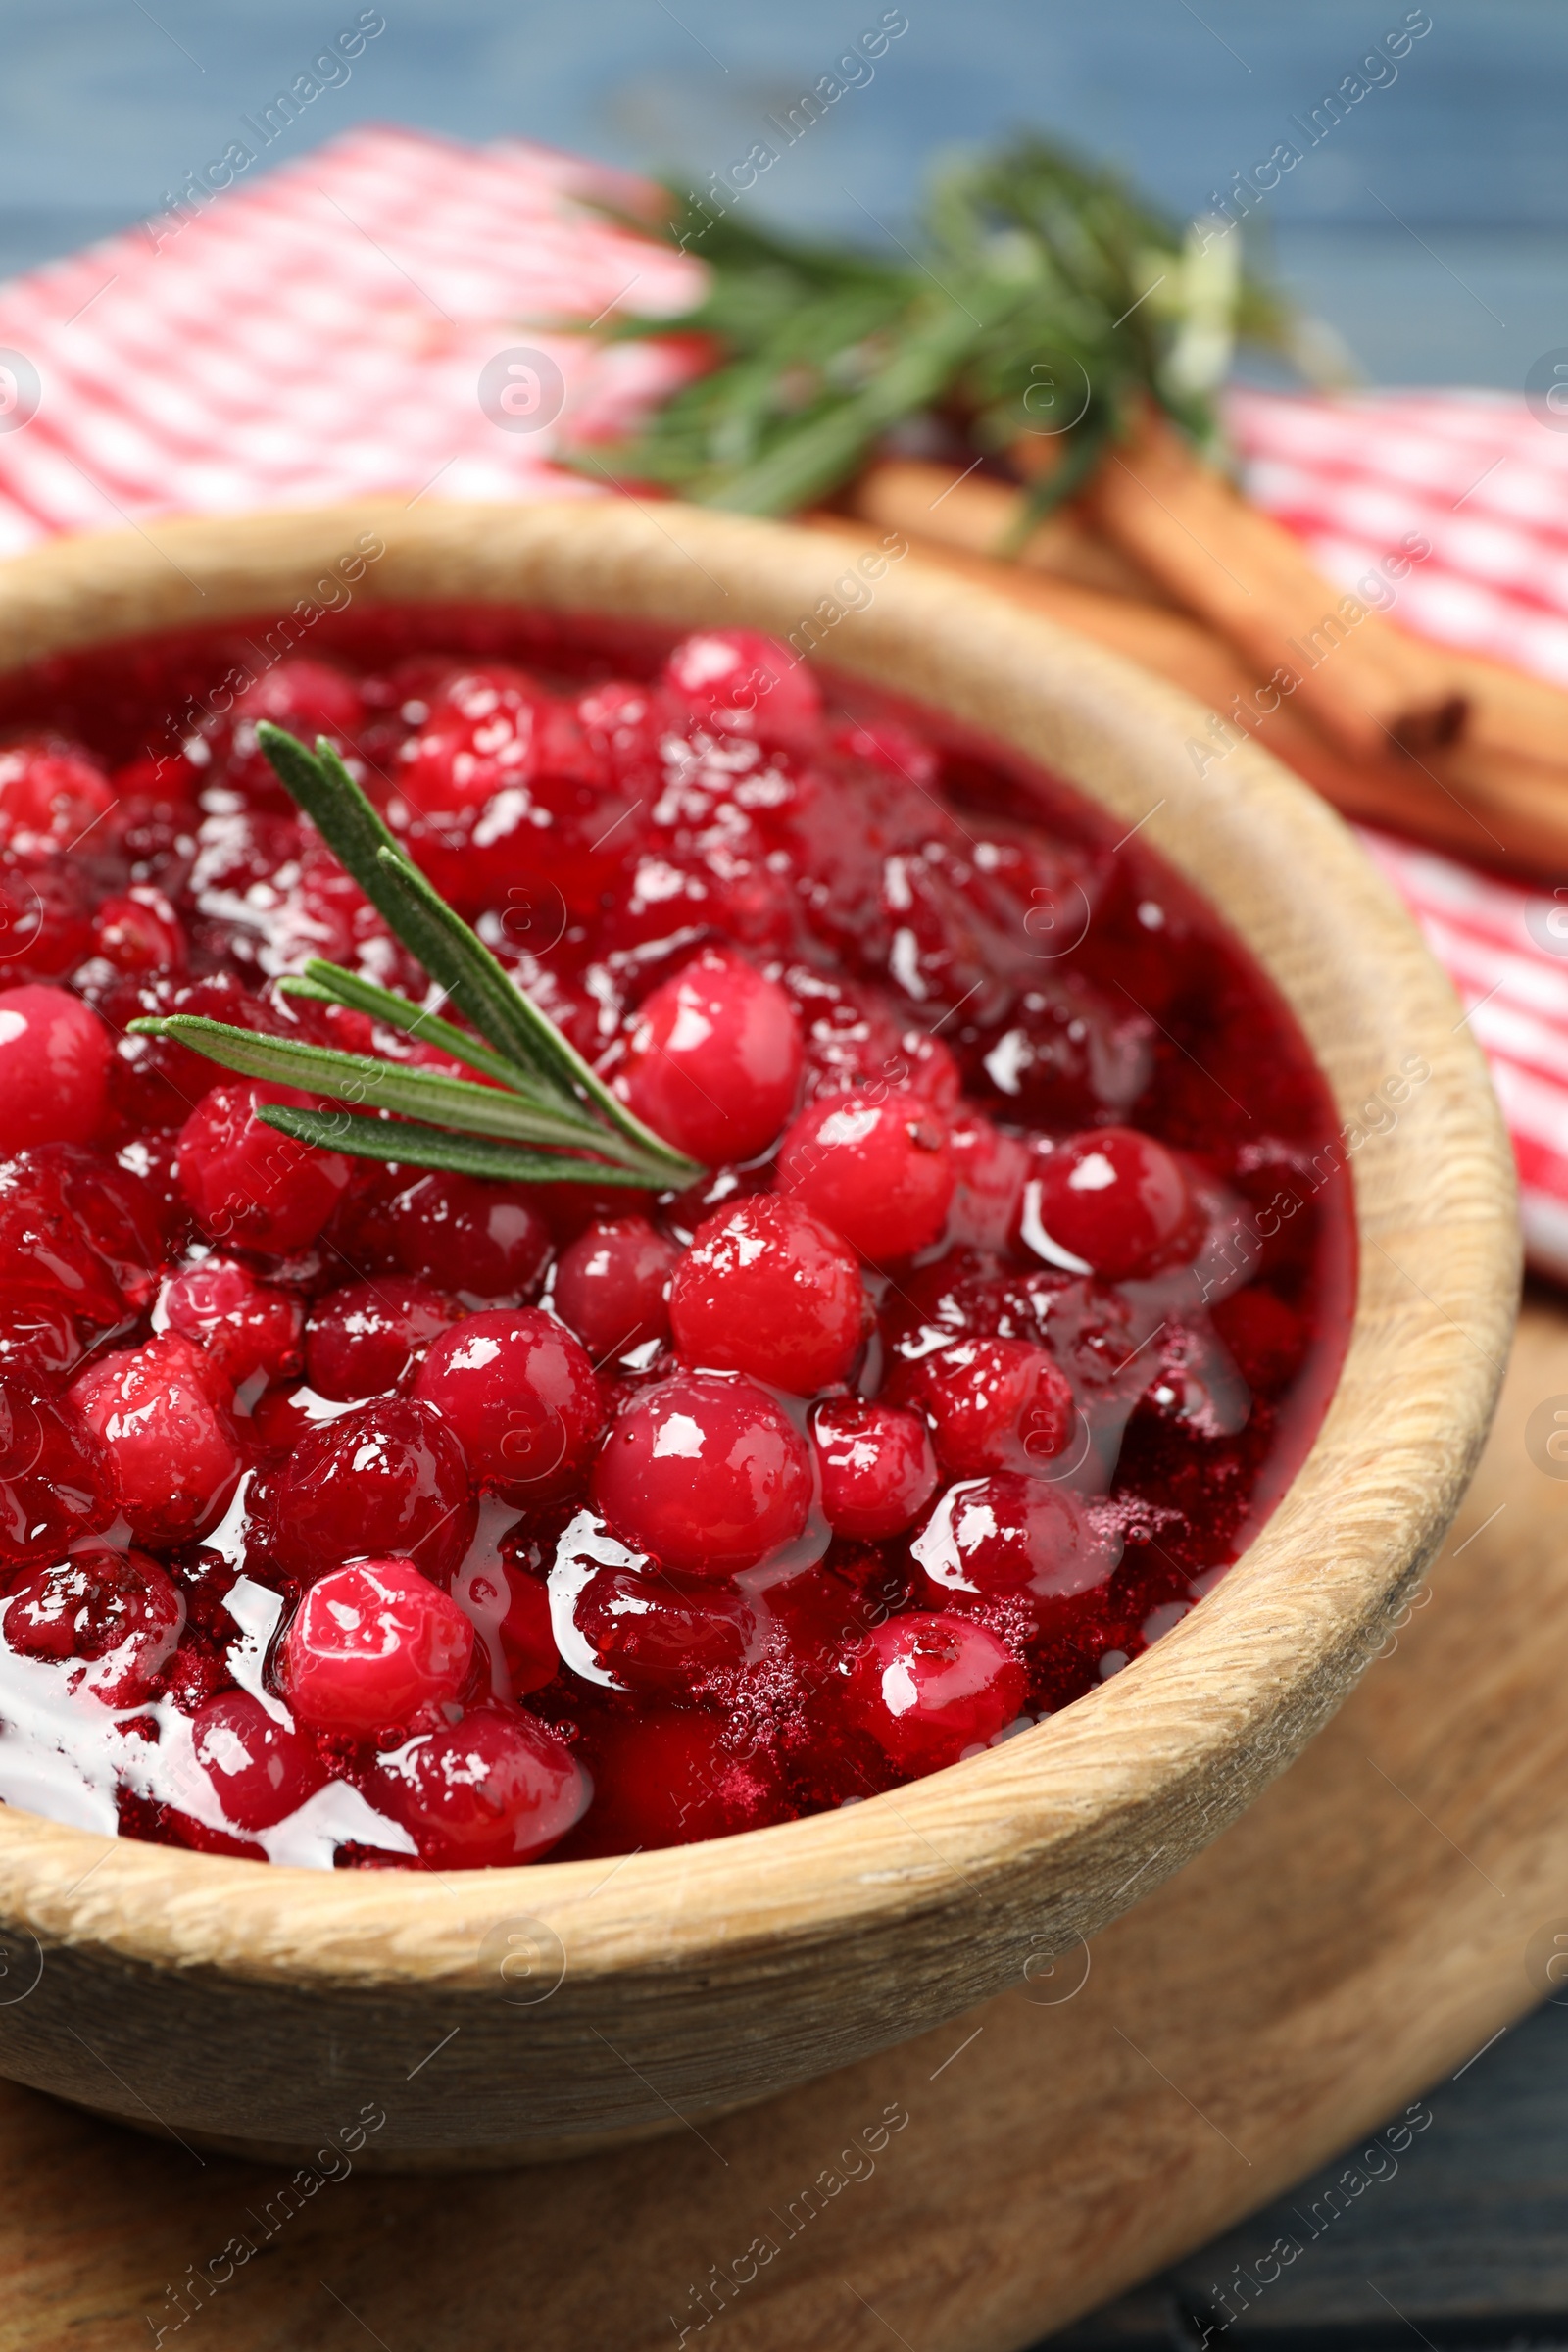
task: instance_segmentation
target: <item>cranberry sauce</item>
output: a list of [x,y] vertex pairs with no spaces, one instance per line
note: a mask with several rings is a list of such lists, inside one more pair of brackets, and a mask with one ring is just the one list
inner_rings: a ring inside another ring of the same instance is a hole
[[[326,1867],[464,1867],[672,1845],[841,1805],[950,1764],[1066,1705],[1158,1639],[1237,1557],[1304,1457],[1339,1371],[1354,1286],[1351,1196],[1329,1096],[1283,1003],[1192,890],[1070,793],[939,721],[819,681],[771,642],[735,631],[684,640],[480,609],[395,609],[321,618],[302,651],[271,621],[53,660],[0,696],[0,1798],[58,1818],[193,1848]],[[232,1077],[181,1045],[126,1033],[134,1017],[176,1011],[449,1069],[431,1046],[275,985],[319,956],[423,1000],[425,977],[287,801],[256,744],[260,718],[334,739],[415,858],[633,1109],[709,1172],[684,1195],[490,1183],[314,1150],[264,1124],[257,1103],[306,1098]]]

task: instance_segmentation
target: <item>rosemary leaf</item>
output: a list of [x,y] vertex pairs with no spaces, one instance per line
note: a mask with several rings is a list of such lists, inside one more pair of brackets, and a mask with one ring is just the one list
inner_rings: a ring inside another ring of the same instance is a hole
[[[476,982],[504,990],[509,1000],[508,1018],[522,1039],[522,1050],[513,1049],[519,1060],[526,1059],[564,1099],[574,1105],[585,1096],[620,1136],[672,1171],[668,1181],[684,1185],[701,1172],[694,1162],[671,1148],[630,1112],[550,1020],[508,978],[502,966],[466,923],[448,906],[424,876],[395,850],[381,855],[396,889],[432,923],[441,927],[451,941],[454,961],[460,958]],[[498,1045],[503,1041],[488,1027],[486,1031]],[[454,1001],[461,1001],[457,987],[451,989]]]
[[467,1137],[416,1123],[269,1104],[257,1107],[260,1120],[303,1143],[352,1155],[512,1183],[571,1182],[658,1191],[669,1189],[669,1176],[575,1157],[519,1151],[499,1142]]
[[133,1033],[174,1039],[221,1065],[248,1077],[288,1085],[334,1100],[370,1105],[402,1116],[431,1120],[465,1133],[606,1153],[622,1162],[640,1166],[646,1182],[649,1158],[620,1136],[609,1134],[588,1118],[542,1114],[521,1102],[515,1095],[434,1071],[245,1030],[199,1016],[177,1014],[132,1022]]
[[275,984],[283,994],[338,1004],[362,1012],[387,1026],[414,1035],[520,1095],[538,1100],[528,1074],[467,1033],[402,996],[325,960],[313,957],[301,975],[285,975]]

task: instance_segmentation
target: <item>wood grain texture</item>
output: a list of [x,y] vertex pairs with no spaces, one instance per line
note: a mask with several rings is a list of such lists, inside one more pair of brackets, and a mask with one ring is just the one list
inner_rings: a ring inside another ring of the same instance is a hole
[[[115,2352],[197,2311],[166,2343],[234,2352],[356,2352],[374,2336],[392,2352],[640,2351],[686,2341],[741,2352],[877,2352],[900,2336],[919,2352],[1012,2352],[1200,2245],[1451,2072],[1545,1989],[1529,1950],[1539,1928],[1568,1913],[1568,1484],[1541,1474],[1523,1442],[1531,1412],[1568,1388],[1568,1312],[1534,1305],[1523,1316],[1504,1400],[1479,1475],[1428,1587],[1347,1706],[1252,1809],[1166,1886],[1092,1941],[1088,1963],[1064,1948],[1054,2007],[1009,1993],[932,2034],[760,2107],[647,2147],[518,2174],[395,2180],[326,2160],[285,2195],[286,2175],[154,2145],[14,2087],[0,2089],[0,2352]],[[316,2102],[323,2145],[358,2113],[359,2099],[323,2077]],[[218,2290],[209,2267],[234,2239],[254,2247]],[[715,2303],[714,2267],[731,2278],[724,2319],[695,2328]],[[389,2118],[409,2091],[400,2072],[377,2086]],[[133,2087],[159,2099],[157,2054]],[[767,2258],[738,2284],[756,2239]]]
[[[1447,984],[1337,818],[1250,745],[1200,778],[1186,749],[1200,707],[1083,642],[907,560],[879,579],[872,602],[833,622],[827,646],[838,669],[947,709],[1075,781],[1149,839],[1224,909],[1293,1004],[1348,1119],[1412,1056],[1431,1074],[1351,1157],[1362,1256],[1356,1322],[1339,1391],[1306,1466],[1258,1541],[1206,1600],[1130,1670],[1005,1747],[852,1810],[673,1852],[460,1876],[301,1873],[101,1838],[14,1811],[0,1812],[0,1918],[39,1937],[47,1958],[36,1992],[0,2011],[0,2071],[128,2115],[149,2083],[175,2129],[278,2142],[315,2132],[324,2083],[349,2107],[408,2074],[380,2150],[491,2150],[633,2130],[757,2098],[937,2025],[1018,1979],[1039,1936],[1092,1935],[1230,1823],[1327,1719],[1373,1651],[1446,1528],[1478,1453],[1499,1376],[1518,1276],[1511,1161],[1481,1064]],[[365,532],[384,545],[356,595],[530,603],[691,625],[747,622],[787,635],[830,600],[843,556],[823,536],[664,506],[657,516],[612,501],[532,509],[368,508],[234,522],[173,522],[133,537],[52,545],[0,572],[0,669],[63,645],[289,607]],[[564,1964],[559,1990],[532,2005],[512,2000],[499,1964],[517,1920]],[[446,2038],[440,2067],[415,2063]]]

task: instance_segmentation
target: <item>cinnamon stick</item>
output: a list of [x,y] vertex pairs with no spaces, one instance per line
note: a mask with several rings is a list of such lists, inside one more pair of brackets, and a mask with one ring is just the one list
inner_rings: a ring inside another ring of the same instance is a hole
[[[1352,760],[1314,726],[1293,697],[1261,715],[1253,700],[1256,683],[1232,647],[1200,623],[1170,609],[931,540],[910,527],[907,509],[875,519],[905,531],[914,560],[969,579],[1145,666],[1209,707],[1213,724],[1196,728],[1187,748],[1194,764],[1222,777],[1224,760],[1245,734],[1252,737],[1348,817],[1396,830],[1457,856],[1525,874],[1568,873],[1568,769],[1464,748],[1428,756]],[[869,547],[873,536],[852,518],[814,512],[801,520]]]
[[1443,651],[1393,629],[1382,613],[1322,579],[1289,531],[1239,496],[1221,476],[1198,460],[1170,425],[1151,410],[1131,438],[1109,449],[1079,503],[1086,517],[1185,608],[1227,639],[1264,680],[1285,672],[1298,680],[1293,693],[1325,736],[1351,758],[1377,760],[1401,750],[1426,752],[1458,740],[1469,714],[1469,702]]

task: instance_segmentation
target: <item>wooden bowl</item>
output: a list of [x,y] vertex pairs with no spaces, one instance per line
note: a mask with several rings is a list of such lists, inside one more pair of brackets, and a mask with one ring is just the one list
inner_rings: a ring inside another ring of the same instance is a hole
[[1358,1305],[1340,1386],[1309,1458],[1259,1538],[1212,1593],[1129,1670],[1001,1748],[847,1810],[667,1852],[464,1874],[313,1873],[116,1840],[0,1807],[0,2071],[139,2126],[257,2151],[310,2152],[358,2137],[357,2161],[497,2164],[663,2132],[839,2066],[960,2013],[1130,1907],[1228,1825],[1344,1698],[1442,1538],[1480,1451],[1508,1346],[1519,1261],[1511,1158],[1482,1063],[1446,981],[1338,818],[1253,747],[1238,748],[1200,776],[1187,745],[1207,730],[1199,706],[1073,637],[910,561],[893,562],[859,611],[834,596],[846,558],[821,536],[672,507],[605,501],[519,508],[376,506],[249,519],[184,521],[50,547],[0,568],[0,674],[53,651],[228,617],[300,611],[357,544],[382,548],[352,585],[355,598],[511,603],[696,626],[748,623],[786,637],[813,613],[834,667],[956,715],[1067,777],[1145,836],[1214,903],[1283,989],[1332,1084],[1348,1133],[1378,1086],[1418,1055],[1432,1074],[1351,1155],[1360,1244]]

